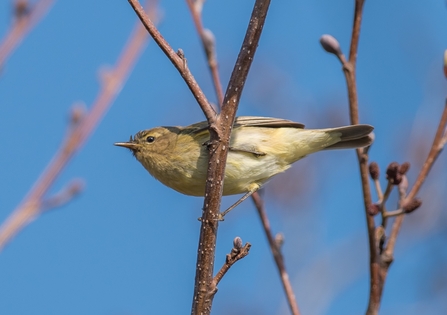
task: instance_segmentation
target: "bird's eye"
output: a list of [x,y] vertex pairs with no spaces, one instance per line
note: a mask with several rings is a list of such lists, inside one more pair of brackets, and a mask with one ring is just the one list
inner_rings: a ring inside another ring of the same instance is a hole
[[154,142],[155,140],[156,139],[152,136],[148,136],[146,139],[147,142],[150,143]]

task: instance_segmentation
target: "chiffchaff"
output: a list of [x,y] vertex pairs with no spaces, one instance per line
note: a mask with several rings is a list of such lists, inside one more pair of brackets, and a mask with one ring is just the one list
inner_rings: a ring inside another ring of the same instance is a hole
[[[369,146],[374,139],[369,135],[374,128],[369,125],[355,125],[336,128],[306,130],[302,124],[283,119],[247,116],[236,118],[232,132],[226,167],[223,191],[223,195],[228,195],[246,193],[237,204],[256,191],[273,176],[286,170],[295,162],[309,154],[326,149],[348,149]],[[208,155],[207,148],[205,144],[209,139],[208,122],[200,122],[186,127],[159,127],[139,132],[127,142],[119,142],[114,144],[130,149],[138,161],[145,167],[148,172],[165,185],[183,194],[195,196],[204,196],[207,169]]]

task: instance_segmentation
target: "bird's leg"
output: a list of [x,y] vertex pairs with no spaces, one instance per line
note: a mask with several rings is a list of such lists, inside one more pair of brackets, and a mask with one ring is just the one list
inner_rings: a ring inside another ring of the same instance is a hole
[[249,197],[260,188],[260,186],[256,184],[257,185],[253,185],[253,187],[237,201],[227,209],[219,214],[218,219],[219,221],[223,221],[226,214],[227,214],[245,200]]

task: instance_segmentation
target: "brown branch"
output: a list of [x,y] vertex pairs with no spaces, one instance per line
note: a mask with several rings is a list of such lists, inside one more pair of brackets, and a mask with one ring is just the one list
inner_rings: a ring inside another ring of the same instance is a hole
[[[400,184],[399,191],[400,197],[398,211],[387,212],[384,204],[395,182],[389,181],[385,194],[382,196],[381,188],[377,178],[373,178],[379,197],[379,205],[372,204],[368,178],[368,156],[365,150],[357,149],[357,155],[359,161],[363,194],[367,222],[370,253],[370,295],[368,308],[366,314],[371,315],[378,314],[383,289],[388,270],[393,260],[393,255],[396,239],[404,218],[403,214],[413,211],[420,206],[421,201],[415,197],[428,174],[433,164],[447,141],[447,102],[432,146],[429,154],[410,193],[405,197],[407,182]],[[355,68],[364,0],[356,0],[353,29],[351,41],[349,61],[343,55],[336,39],[329,35],[323,35],[320,41],[324,49],[330,53],[335,54],[342,63],[347,83],[350,108],[350,118],[352,124],[359,124]],[[381,252],[385,241],[385,229],[387,217],[397,215],[385,250]],[[371,210],[382,210],[382,224],[376,228],[372,214],[376,214]],[[447,60],[447,52],[444,59]],[[406,176],[402,176],[406,182]],[[445,74],[447,68],[444,66]]]
[[364,0],[356,0],[355,3],[354,20],[353,24],[353,28],[351,37],[351,41],[349,55],[349,62],[353,67],[355,72],[357,56],[359,40],[361,25],[362,16],[363,10]]
[[182,51],[175,52],[172,48],[159,32],[154,24],[144,11],[138,0],[128,0],[128,1],[134,10],[146,29],[157,44],[162,50],[175,67],[177,69],[200,106],[209,124],[214,123],[217,115],[215,111],[208,101],[205,95],[201,89],[187,66],[187,63]]
[[[374,218],[368,214],[368,209],[372,203],[368,172],[368,154],[362,149],[356,149],[357,155],[359,163],[364,204],[368,235],[370,255],[370,296],[367,314],[371,315],[378,313],[383,285],[382,278],[380,271],[380,258],[378,250],[378,242],[376,239],[376,231]],[[343,62],[343,69],[347,84],[349,103],[349,111],[351,124],[359,124],[358,98],[356,84],[356,63],[361,24],[364,0],[356,0],[355,4],[354,19],[349,56],[349,61]]]
[[[445,142],[443,138],[444,133],[447,131],[447,99],[441,117],[440,122],[437,129],[432,146],[420,172],[419,173],[414,185],[405,199],[404,203],[413,200],[416,196],[425,180],[434,163],[441,152],[444,146]],[[397,237],[398,234],[404,219],[404,215],[399,215],[396,219],[393,225],[386,250],[386,254],[391,257],[392,257],[394,250]]]
[[[199,7],[193,0],[186,0],[189,8],[191,12],[196,29],[201,39],[207,58],[208,63],[216,92],[219,105],[221,106],[223,99],[223,94],[219,77],[215,48],[215,43],[213,34],[209,31],[204,29],[201,17],[201,7],[202,3],[199,3]],[[281,281],[285,290],[286,297],[289,303],[292,314],[297,315],[299,312],[294,293],[284,266],[283,258],[279,250],[278,246],[271,233],[267,215],[263,205],[262,199],[258,192],[256,192],[251,196],[259,212],[263,226],[272,250],[272,255],[273,255],[279,271]],[[228,265],[228,254],[227,257],[227,263],[223,266],[214,279],[215,287],[220,280],[231,265]]]
[[[42,203],[45,194],[72,157],[77,152],[87,139],[99,122],[121,89],[122,84],[123,84],[141,52],[147,40],[147,36],[146,32],[139,22],[137,23],[120,57],[114,70],[112,70],[104,81],[97,98],[93,104],[91,109],[75,127],[70,130],[67,137],[59,149],[46,169],[34,185],[19,207],[14,210],[0,228],[0,250],[4,248],[5,244],[32,220],[41,214],[42,210]],[[155,16],[155,9],[150,12]]]
[[216,51],[215,40],[214,36],[210,30],[204,29],[201,17],[201,6],[200,8],[196,5],[197,1],[191,0],[186,0],[186,1],[191,12],[196,29],[201,39],[204,50],[207,57],[208,65],[211,73],[219,107],[222,105],[223,99],[223,94],[218,68],[218,64],[216,56]]
[[[356,150],[360,169],[361,181],[366,218],[370,253],[370,296],[367,314],[371,315],[378,313],[383,285],[383,275],[380,268],[380,257],[378,249],[379,243],[375,236],[381,234],[376,231],[375,224],[373,216],[369,215],[369,210],[372,200],[369,181],[368,160],[367,150],[361,149]],[[364,0],[356,0],[355,4],[353,28],[352,32],[349,56],[349,60],[346,59],[339,48],[339,43],[335,40],[335,43],[326,41],[322,44],[326,51],[336,54],[339,59],[342,63],[347,85],[349,104],[349,110],[351,125],[359,124],[358,97],[356,83],[356,64]]]
[[208,145],[210,155],[207,173],[205,196],[199,241],[194,294],[192,309],[192,314],[210,314],[214,295],[212,291],[213,270],[218,224],[220,204],[223,188],[223,182],[231,132],[240,98],[261,34],[270,2],[269,0],[256,0],[248,28],[225,94],[221,112],[217,118],[216,122],[210,125],[210,141]]
[[270,224],[265,210],[263,202],[257,191],[251,196],[254,202],[259,215],[270,246],[271,251],[278,269],[279,274],[286,296],[292,315],[298,315],[300,314],[295,295],[292,288],[288,274],[285,267],[284,259],[280,250],[278,243],[273,236],[270,228]]
[[54,0],[40,0],[31,7],[25,2],[16,1],[15,7],[16,16],[11,28],[0,45],[0,69],[2,68],[8,58],[30,30],[35,26],[50,8]]
[[242,247],[242,241],[240,237],[236,237],[233,242],[233,247],[230,253],[226,255],[226,260],[224,264],[214,278],[212,284],[211,291],[214,295],[217,291],[217,286],[229,269],[239,260],[243,258],[248,255],[251,247],[251,243],[247,243]]

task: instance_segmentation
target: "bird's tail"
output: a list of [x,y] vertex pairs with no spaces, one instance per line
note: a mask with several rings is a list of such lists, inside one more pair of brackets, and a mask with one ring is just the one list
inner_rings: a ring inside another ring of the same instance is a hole
[[374,128],[369,125],[353,125],[335,128],[333,128],[326,130],[332,134],[341,133],[340,138],[341,140],[338,142],[325,148],[325,150],[338,149],[350,149],[354,148],[365,147],[371,145],[374,139],[372,132]]

